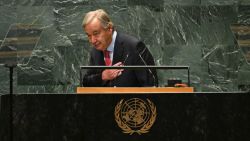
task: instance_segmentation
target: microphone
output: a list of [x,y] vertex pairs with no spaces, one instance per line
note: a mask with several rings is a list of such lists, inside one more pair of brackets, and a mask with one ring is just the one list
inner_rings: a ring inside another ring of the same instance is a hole
[[[146,46],[143,51],[140,53],[139,52],[139,56],[145,66],[149,66],[147,64],[141,55],[142,54],[143,54],[146,49]],[[153,78],[154,82],[154,86],[156,87],[156,80],[155,76],[149,67],[148,70],[151,74]]]
[[129,56],[129,52],[126,56],[126,57],[123,62],[123,66],[124,65],[126,61]]

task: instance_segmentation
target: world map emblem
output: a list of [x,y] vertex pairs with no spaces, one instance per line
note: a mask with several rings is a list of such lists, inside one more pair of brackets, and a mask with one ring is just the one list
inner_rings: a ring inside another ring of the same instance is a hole
[[125,100],[123,99],[118,102],[115,108],[115,112],[114,113],[117,124],[123,131],[123,133],[126,133],[131,135],[135,133],[139,134],[140,135],[143,133],[147,133],[153,125],[156,119],[157,111],[156,113],[156,108],[153,102],[148,99],[145,101],[139,98],[130,98],[132,99]]

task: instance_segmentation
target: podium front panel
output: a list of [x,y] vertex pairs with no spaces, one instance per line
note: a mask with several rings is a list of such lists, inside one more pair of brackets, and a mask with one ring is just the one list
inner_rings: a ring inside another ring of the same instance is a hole
[[[1,102],[0,123],[1,127],[0,132],[1,141],[9,141],[8,134],[9,128],[13,128],[13,140],[16,141],[64,141],[139,141],[167,141],[171,140],[175,141],[200,140],[198,141],[217,140],[244,140],[249,137],[250,130],[249,126],[250,112],[250,95],[246,93],[175,93],[159,94],[155,93],[133,94],[113,94],[20,94],[13,96],[13,120],[11,125],[9,124],[8,99],[8,95],[1,96]],[[142,124],[145,120],[146,126]]]

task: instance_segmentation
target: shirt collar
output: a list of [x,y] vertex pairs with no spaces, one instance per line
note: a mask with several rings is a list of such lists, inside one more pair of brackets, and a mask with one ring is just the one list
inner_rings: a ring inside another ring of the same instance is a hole
[[118,32],[114,31],[112,36],[112,40],[110,45],[108,46],[107,50],[111,52],[115,51],[114,50],[115,41],[117,36],[117,33]]

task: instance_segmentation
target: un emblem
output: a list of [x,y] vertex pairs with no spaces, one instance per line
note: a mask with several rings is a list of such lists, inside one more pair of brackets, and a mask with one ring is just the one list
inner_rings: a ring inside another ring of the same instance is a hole
[[156,119],[156,108],[152,102],[148,99],[146,100],[148,101],[144,101],[141,99],[137,98],[133,98],[125,101],[123,99],[116,104],[114,115],[115,115],[115,119],[118,125],[123,131],[123,133],[126,133],[132,135],[133,133],[137,133],[140,135],[143,133],[147,133],[154,123]]

